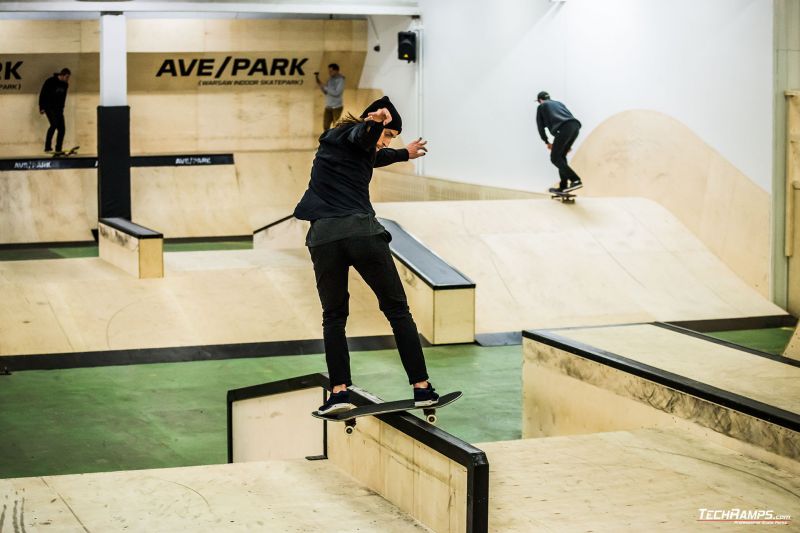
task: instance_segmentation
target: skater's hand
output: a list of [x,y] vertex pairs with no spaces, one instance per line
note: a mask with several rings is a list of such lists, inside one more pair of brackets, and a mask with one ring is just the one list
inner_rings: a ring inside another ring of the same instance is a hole
[[427,155],[427,150],[426,146],[427,142],[420,137],[420,138],[408,144],[406,148],[409,154],[409,160],[412,160]]
[[368,113],[366,119],[376,122],[379,122],[385,125],[392,121],[392,117],[387,108],[381,108],[374,112]]
[[552,145],[551,143],[547,143],[546,145],[548,150],[551,150],[552,149]]

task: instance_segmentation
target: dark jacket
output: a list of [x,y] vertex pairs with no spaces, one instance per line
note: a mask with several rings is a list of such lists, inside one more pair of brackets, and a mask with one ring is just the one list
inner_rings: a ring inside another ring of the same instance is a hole
[[329,130],[322,134],[319,140],[320,144],[313,162],[309,186],[294,211],[294,216],[299,219],[313,221],[318,219],[341,217],[357,214],[375,215],[369,196],[369,186],[372,176],[373,169],[409,159],[409,155],[406,149],[398,150],[387,148],[376,151],[376,144],[383,130],[383,124],[371,121],[366,121],[356,124],[345,124]]
[[41,89],[39,97],[39,108],[43,110],[50,110],[61,111],[64,109],[69,83],[58,79],[58,74],[55,74],[45,81]]
[[538,106],[536,120],[540,136],[545,143],[549,142],[545,132],[545,126],[554,137],[564,123],[572,120],[577,121],[564,104],[558,101],[550,100],[545,100]]

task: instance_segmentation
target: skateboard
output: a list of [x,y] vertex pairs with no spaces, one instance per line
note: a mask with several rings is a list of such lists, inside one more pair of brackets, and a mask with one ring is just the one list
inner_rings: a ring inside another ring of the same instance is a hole
[[54,158],[65,157],[69,157],[73,155],[77,154],[78,150],[81,146],[77,146],[65,151],[64,150],[52,153],[52,157]]
[[380,403],[357,407],[351,410],[338,413],[331,415],[320,415],[315,412],[310,413],[315,417],[324,420],[335,422],[345,422],[345,433],[349,435],[353,433],[356,423],[356,419],[363,416],[370,416],[400,412],[405,412],[422,409],[426,420],[431,424],[435,424],[437,420],[436,414],[436,410],[449,404],[454,402],[462,396],[462,392],[456,391],[440,396],[439,402],[433,405],[416,407],[414,404],[414,399],[409,399]]
[[576,195],[569,192],[562,192],[555,188],[550,188],[549,192],[551,195],[551,199],[555,199],[563,203],[574,203],[575,201]]

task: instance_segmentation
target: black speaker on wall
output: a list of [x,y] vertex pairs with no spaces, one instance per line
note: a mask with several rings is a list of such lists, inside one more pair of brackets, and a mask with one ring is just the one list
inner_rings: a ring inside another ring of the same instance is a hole
[[410,31],[403,32],[398,32],[398,59],[405,60],[409,62],[416,62],[417,56],[417,36],[416,32]]

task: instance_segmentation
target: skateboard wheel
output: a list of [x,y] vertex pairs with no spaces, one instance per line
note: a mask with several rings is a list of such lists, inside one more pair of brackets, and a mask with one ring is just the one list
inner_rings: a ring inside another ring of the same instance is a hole
[[426,419],[429,423],[434,424],[435,424],[437,420],[437,416],[434,414],[428,414],[426,417]]
[[352,435],[354,431],[354,426],[346,426],[345,429],[345,433],[348,435]]

